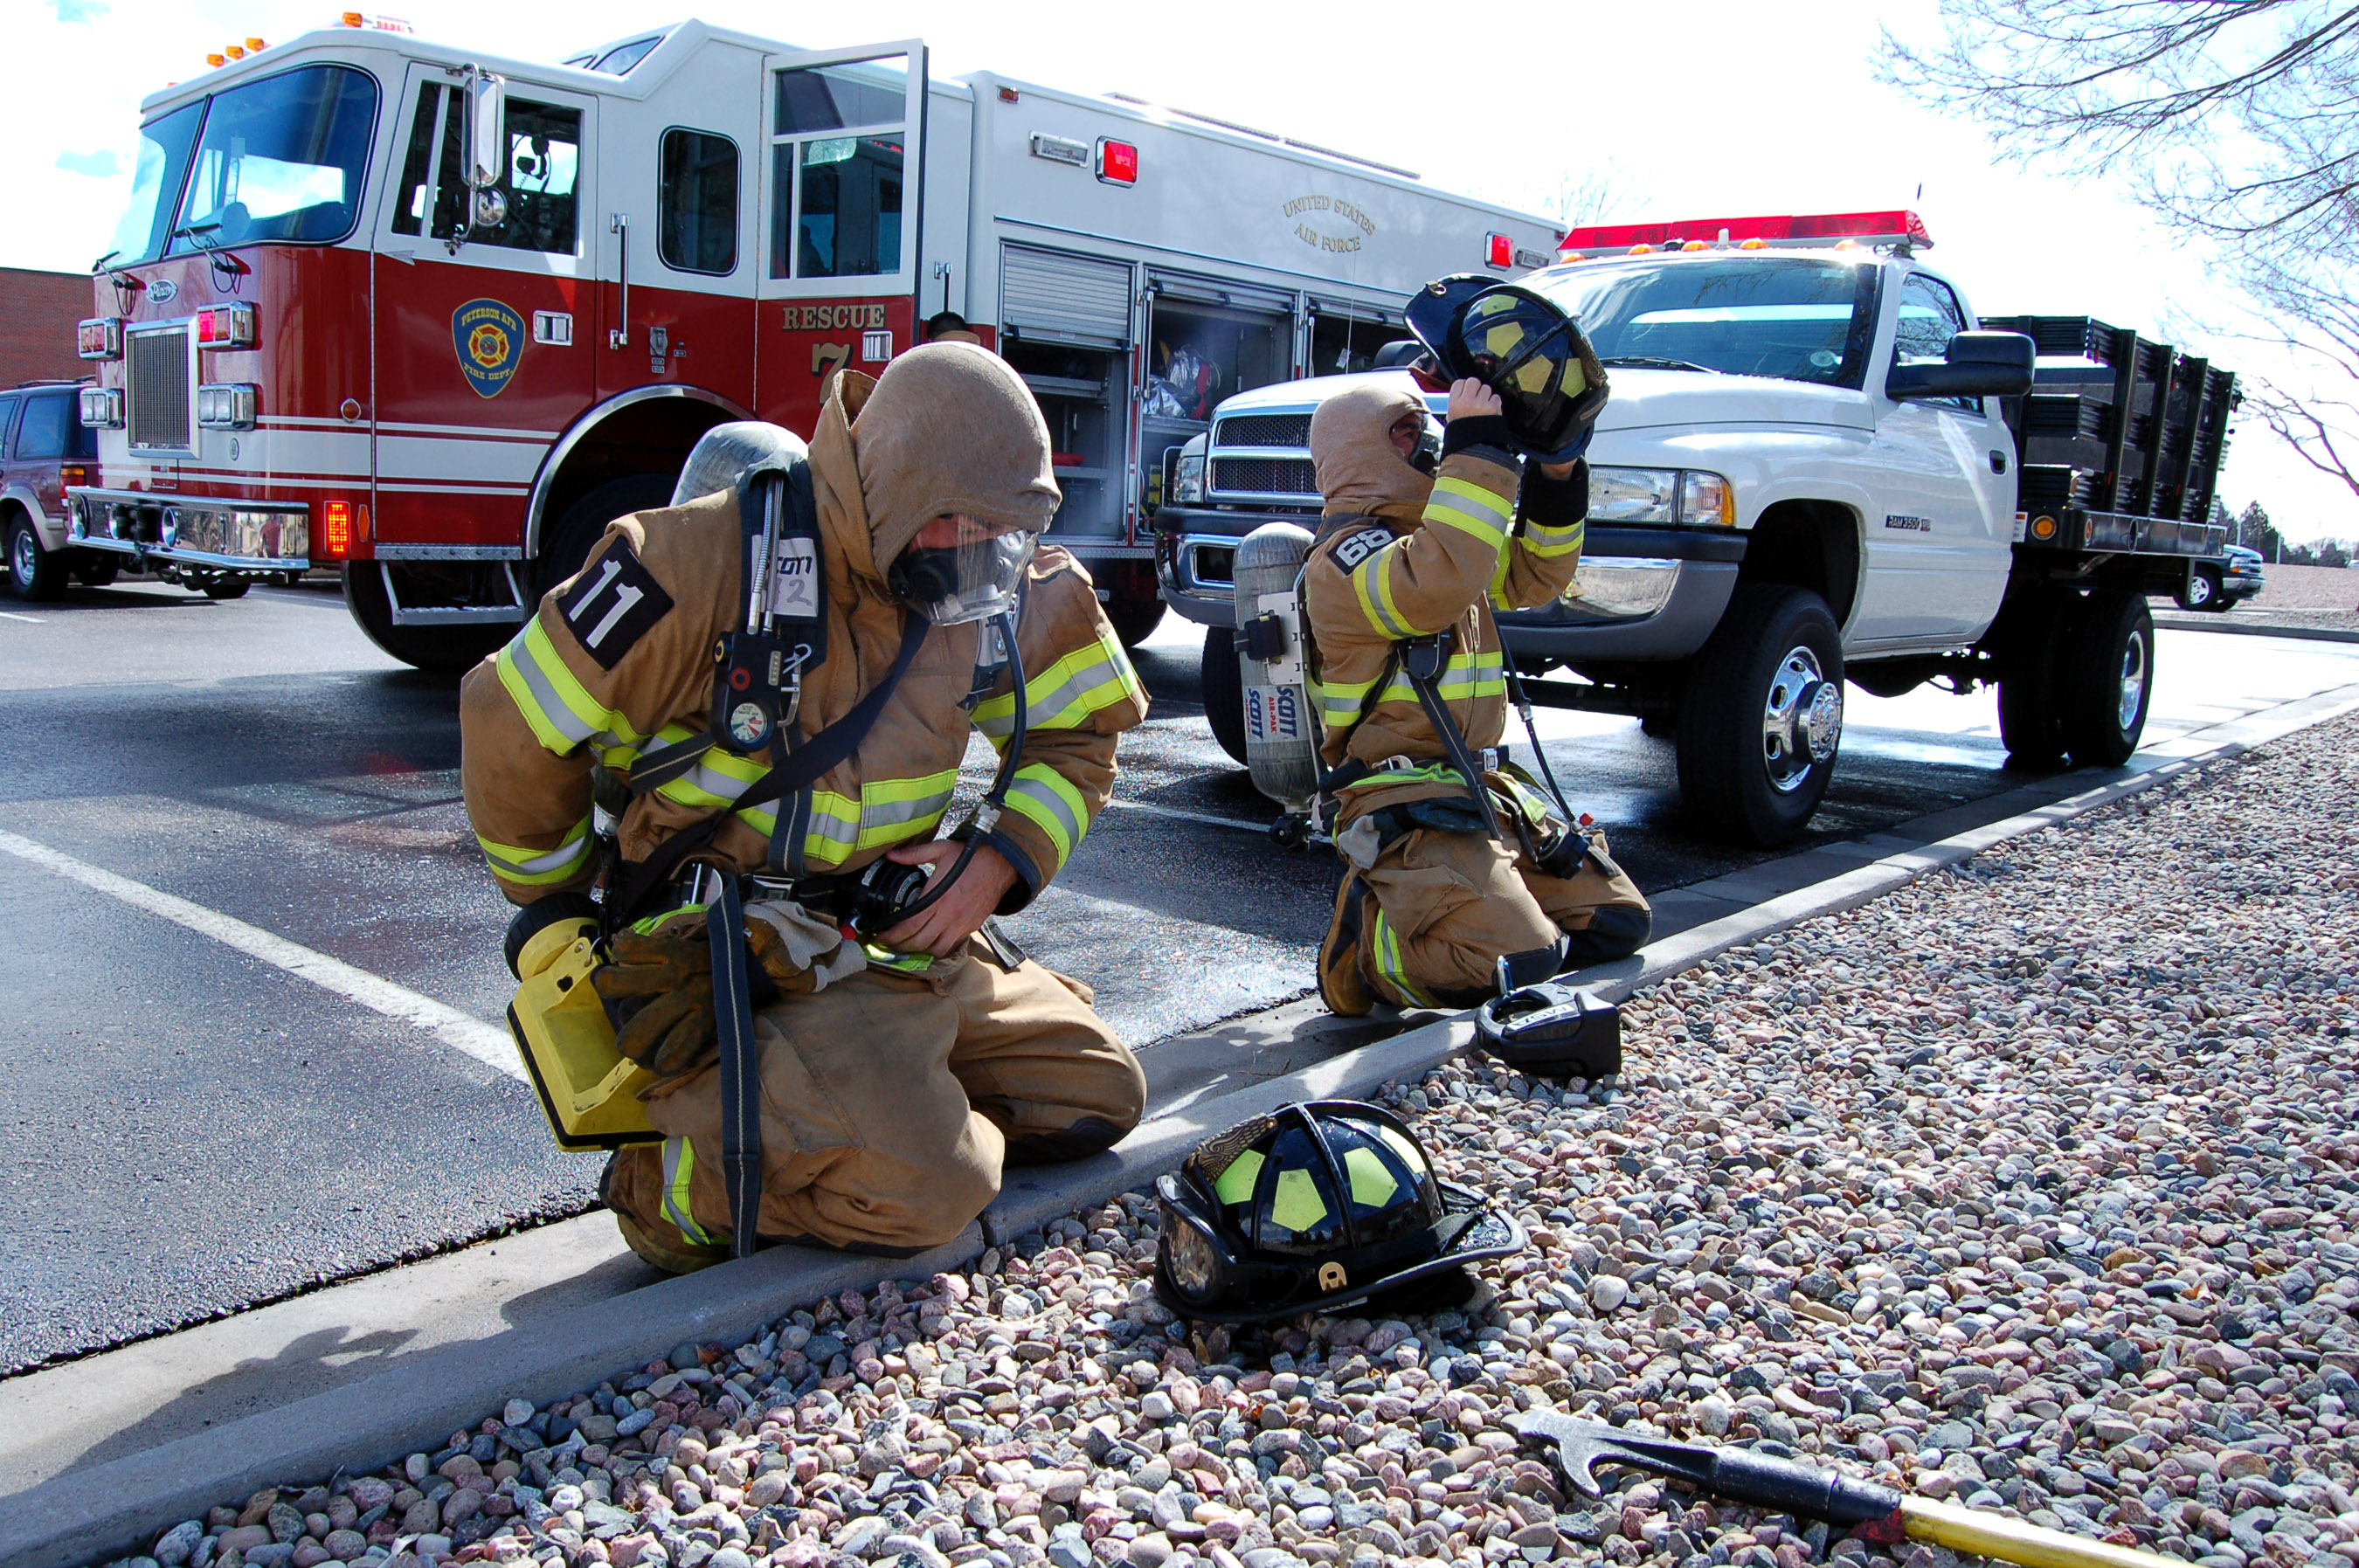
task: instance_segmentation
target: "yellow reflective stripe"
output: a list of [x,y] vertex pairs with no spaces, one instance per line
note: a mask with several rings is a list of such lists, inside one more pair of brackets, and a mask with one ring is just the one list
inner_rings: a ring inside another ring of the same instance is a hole
[[565,664],[538,616],[501,650],[495,661],[498,677],[542,746],[562,756],[584,741],[636,746],[642,738],[624,715],[599,703]]
[[1349,1182],[1351,1201],[1355,1205],[1375,1208],[1381,1208],[1398,1189],[1399,1182],[1373,1148],[1359,1144],[1348,1149],[1343,1155],[1343,1162]]
[[1431,783],[1462,785],[1463,781],[1455,768],[1447,762],[1436,762],[1408,770],[1390,770],[1375,773],[1343,786],[1346,791],[1365,788],[1390,788],[1401,785]]
[[[701,754],[687,772],[658,786],[656,794],[683,806],[701,810],[717,809],[735,800],[747,787],[769,771],[770,764],[766,757],[745,757],[715,746]],[[665,726],[657,738],[659,742],[668,744],[691,738],[696,732],[676,724]]]
[[1423,515],[1426,522],[1449,526],[1490,544],[1495,548],[1506,542],[1512,515],[1509,503],[1484,487],[1463,480],[1446,477],[1437,480]]
[[1360,683],[1311,683],[1312,693],[1319,705],[1323,723],[1332,728],[1348,727],[1366,704],[1368,695],[1376,686],[1376,678]]
[[[951,801],[958,774],[953,768],[917,778],[864,781],[860,801],[836,792],[814,791],[810,825],[805,833],[805,860],[815,864],[836,865],[859,849],[899,843],[932,831]],[[759,813],[750,811],[739,814],[750,821]]]
[[1298,1234],[1313,1229],[1329,1216],[1329,1208],[1310,1172],[1299,1167],[1280,1170],[1274,1186],[1268,1217],[1276,1224]]
[[1401,955],[1397,935],[1379,906],[1371,925],[1372,947],[1380,977],[1415,1005],[1432,1007],[1432,1000],[1408,979]]
[[1215,1196],[1225,1206],[1251,1201],[1258,1176],[1265,1163],[1265,1156],[1258,1151],[1249,1148],[1241,1152],[1214,1181]]
[[[1126,700],[1143,709],[1147,704],[1134,668],[1115,639],[1102,632],[1093,643],[1071,652],[1038,676],[1027,679],[1027,727],[1045,730],[1078,727],[1092,715]],[[973,720],[997,747],[1013,732],[1016,693],[1012,689],[978,704]]]
[[930,968],[934,961],[929,954],[901,954],[874,943],[863,943],[864,950],[872,967],[883,968],[911,974],[924,973]]
[[585,816],[556,848],[545,851],[501,844],[478,835],[478,840],[495,874],[520,885],[545,885],[560,881],[577,874],[592,851],[591,816]]
[[695,1163],[692,1146],[685,1137],[675,1137],[665,1140],[662,1158],[664,1176],[663,1212],[690,1242],[702,1246],[719,1245],[712,1237],[697,1225],[690,1213],[690,1184]]
[[691,903],[647,916],[633,923],[631,929],[639,935],[653,935],[665,924],[681,915],[703,914],[709,907],[705,903]]
[[[1453,653],[1437,681],[1437,690],[1446,700],[1502,695],[1506,692],[1504,654],[1495,649],[1473,654]],[[1377,700],[1415,702],[1418,695],[1404,676],[1396,676],[1386,686]]]
[[1007,806],[1036,824],[1049,838],[1057,853],[1057,865],[1060,869],[1083,838],[1091,818],[1080,790],[1048,764],[1029,764],[1020,769],[1006,796]]
[[1544,558],[1552,558],[1581,552],[1585,541],[1585,521],[1578,521],[1568,525],[1550,528],[1527,524],[1522,541],[1524,548],[1531,555]]
[[1375,552],[1350,574],[1357,597],[1371,623],[1383,637],[1397,640],[1419,634],[1399,613],[1393,600],[1387,567],[1397,553],[1397,541]]

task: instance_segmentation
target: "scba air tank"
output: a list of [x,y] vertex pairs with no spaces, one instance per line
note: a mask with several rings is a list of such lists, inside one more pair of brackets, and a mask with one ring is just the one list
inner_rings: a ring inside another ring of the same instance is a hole
[[1256,786],[1294,817],[1306,817],[1318,794],[1318,719],[1308,690],[1309,672],[1298,589],[1312,535],[1304,527],[1274,521],[1255,529],[1238,546],[1233,569],[1248,770]]

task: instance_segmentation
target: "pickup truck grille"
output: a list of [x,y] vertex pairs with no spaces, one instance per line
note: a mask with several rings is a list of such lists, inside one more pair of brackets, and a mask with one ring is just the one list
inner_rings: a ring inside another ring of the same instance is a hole
[[1241,415],[1219,421],[1212,444],[1222,447],[1268,447],[1299,449],[1307,447],[1310,416],[1307,414],[1283,414],[1276,415]]
[[127,438],[131,449],[186,449],[190,446],[190,407],[189,328],[184,326],[130,334],[125,344],[127,391]]
[[1223,457],[1212,460],[1209,489],[1215,492],[1237,492],[1256,494],[1318,495],[1312,461],[1307,458],[1245,458]]

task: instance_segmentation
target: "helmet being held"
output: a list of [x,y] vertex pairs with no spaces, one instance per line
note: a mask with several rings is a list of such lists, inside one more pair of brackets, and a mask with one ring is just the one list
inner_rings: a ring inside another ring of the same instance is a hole
[[1605,372],[1580,329],[1560,307],[1529,289],[1470,274],[1440,279],[1426,286],[1407,308],[1408,324],[1450,381],[1476,378],[1500,396],[1511,438],[1517,447],[1540,462],[1570,462],[1584,452],[1609,393]]
[[1158,1179],[1162,1220],[1153,1288],[1165,1305],[1188,1317],[1218,1322],[1248,1322],[1332,1310],[1524,1247],[1527,1234],[1513,1217],[1490,1210],[1478,1195],[1437,1180],[1417,1139],[1395,1115],[1364,1101],[1333,1100],[1293,1103],[1209,1140],[1176,1173]]

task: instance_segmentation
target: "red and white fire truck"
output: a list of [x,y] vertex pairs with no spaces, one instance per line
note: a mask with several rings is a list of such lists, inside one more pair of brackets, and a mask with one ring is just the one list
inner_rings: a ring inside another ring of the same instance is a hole
[[713,423],[758,416],[809,433],[834,366],[876,371],[949,310],[1025,373],[1049,420],[1063,501],[1054,534],[1092,565],[1118,627],[1135,639],[1159,616],[1149,528],[1168,455],[1206,427],[1212,406],[1240,389],[1364,364],[1401,330],[1401,306],[1429,277],[1489,267],[1506,276],[1551,262],[1561,232],[1546,221],[1430,189],[1408,172],[1141,101],[1068,94],[986,73],[929,80],[921,40],[808,51],[688,20],[549,67],[426,43],[348,14],[345,24],[237,59],[147,100],[131,208],[94,276],[98,316],[81,326],[81,352],[99,369],[82,412],[101,435],[102,482],[73,496],[74,541],[216,592],[337,564],[354,618],[386,652],[423,667],[464,665],[498,643],[616,516],[665,501],[687,449]]

